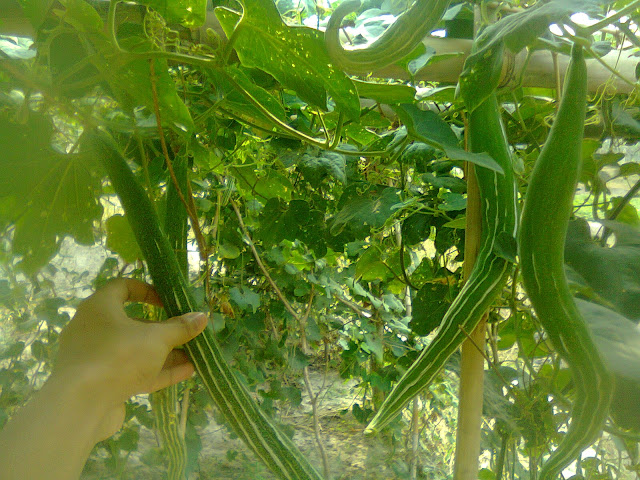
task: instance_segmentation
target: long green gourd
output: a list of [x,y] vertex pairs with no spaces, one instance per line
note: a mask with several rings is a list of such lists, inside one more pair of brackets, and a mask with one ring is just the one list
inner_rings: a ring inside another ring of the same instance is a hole
[[184,437],[180,431],[180,423],[176,408],[178,401],[178,385],[173,385],[151,394],[149,398],[155,422],[156,431],[160,438],[162,446],[168,457],[167,476],[167,480],[184,480],[186,472],[187,458],[187,452],[186,443]]
[[[185,348],[206,388],[220,411],[234,431],[257,456],[280,478],[290,480],[322,480],[321,476],[287,436],[280,432],[252,398],[245,387],[232,372],[215,338],[211,328],[207,327],[204,332],[186,344]],[[95,130],[85,134],[90,151],[101,160],[119,197],[138,243],[146,260],[151,278],[167,313],[171,317],[194,311],[197,306],[181,272],[173,249],[159,226],[157,215],[149,198],[134,176],[113,138],[103,130]]]
[[[178,411],[178,385],[174,385],[151,394],[149,398],[155,421],[156,430],[160,438],[163,447],[168,457],[167,480],[184,480],[186,475],[187,457],[187,447],[183,432],[181,432]],[[188,278],[187,237],[188,229],[188,216],[185,208],[179,197],[178,190],[170,177],[167,183],[164,230],[168,240],[176,255],[180,269],[185,278]],[[187,192],[188,175],[187,160],[185,156],[177,156],[173,162],[173,170],[179,187],[182,192]]]
[[564,268],[564,246],[568,222],[573,208],[573,199],[580,168],[587,93],[587,70],[581,47],[574,45],[561,103],[550,133],[536,162],[525,197],[519,239],[520,266],[525,289],[539,320],[555,348],[569,365],[576,389],[570,426],[562,442],[543,466],[540,480],[551,480],[597,438],[606,418],[613,391],[613,381],[594,343],[588,328],[576,307],[567,284]]
[[363,49],[346,50],[342,47],[339,36],[341,23],[345,16],[357,10],[360,6],[360,0],[346,0],[339,5],[330,17],[325,33],[325,44],[329,55],[334,65],[350,73],[357,73],[366,74],[395,62],[410,54],[420,42],[437,24],[447,10],[450,0],[416,0],[412,7],[401,15],[395,21],[373,44]]
[[364,433],[375,433],[389,423],[406,405],[412,398],[429,385],[450,357],[474,329],[502,289],[511,268],[511,262],[502,256],[510,243],[515,248],[517,220],[516,187],[511,156],[501,120],[496,95],[492,94],[471,113],[469,119],[469,138],[471,150],[478,153],[486,152],[503,168],[504,174],[480,167],[475,168],[481,198],[482,218],[482,239],[476,262],[466,283],[444,316],[437,335],[400,379],[366,429]]

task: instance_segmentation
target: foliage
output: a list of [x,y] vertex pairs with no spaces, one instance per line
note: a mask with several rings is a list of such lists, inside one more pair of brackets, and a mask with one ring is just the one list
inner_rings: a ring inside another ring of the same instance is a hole
[[[151,8],[143,15],[119,15],[128,6],[112,2],[111,9],[82,0],[64,0],[51,7],[52,2],[21,2],[35,32],[33,47],[24,39],[0,35],[0,318],[0,426],[49,374],[60,331],[88,290],[120,274],[146,279],[145,264],[99,161],[85,148],[83,133],[98,125],[111,130],[159,212],[165,209],[170,162],[185,161],[191,178],[186,196],[195,213],[189,234],[190,278],[203,309],[208,309],[225,356],[265,411],[286,428],[286,411],[300,407],[305,370],[329,365],[345,380],[357,379],[362,393],[348,413],[364,426],[394,383],[417,357],[461,287],[467,192],[462,162],[500,170],[490,156],[464,150],[465,110],[450,88],[415,80],[422,67],[436,64],[446,56],[420,49],[402,63],[408,71],[405,82],[352,77],[331,64],[318,25],[325,25],[331,11],[308,2],[253,0],[220,3],[215,11],[223,30],[188,31],[204,22],[206,1],[140,2]],[[575,211],[579,219],[570,228],[566,246],[568,270],[574,293],[592,303],[581,303],[597,343],[619,380],[608,429],[629,458],[623,468],[602,448],[576,466],[585,478],[622,478],[624,468],[637,471],[638,404],[628,400],[638,393],[638,225],[637,201],[632,199],[640,168],[625,146],[638,139],[638,114],[635,96],[598,93],[589,103],[587,132],[597,132],[583,142],[583,167]],[[490,457],[482,478],[526,478],[560,441],[574,390],[568,370],[546,341],[515,276],[492,312],[484,415],[483,445]],[[621,47],[610,31],[576,26],[567,15],[584,8],[584,2],[553,1],[512,16],[510,28],[484,30],[485,47],[474,55],[498,55],[496,44],[517,52],[527,46],[563,53],[572,33],[550,34],[548,24],[562,20],[578,34]],[[500,92],[505,124],[514,153],[523,193],[554,113],[554,90],[520,86]],[[160,453],[140,442],[140,432],[153,425],[145,398],[128,404],[125,430],[97,447],[86,472],[108,470],[113,477],[125,475],[132,452],[141,451],[143,463],[160,465]],[[456,360],[421,399],[425,414],[419,426],[425,442],[433,444],[435,417],[450,416]],[[192,471],[205,441],[198,433],[211,420],[226,424],[212,409],[200,383],[193,381],[186,433]],[[397,2],[364,2],[350,31],[355,45],[369,40],[403,10]],[[452,38],[467,30],[472,4],[452,4],[441,25]],[[411,421],[405,414],[387,429],[387,443],[403,451]],[[477,102],[500,80],[484,71],[464,71],[461,82],[476,74],[484,81]],[[610,22],[624,32],[636,28],[636,7]],[[72,264],[73,250],[87,251],[99,259],[98,265]],[[445,478],[445,459],[440,465],[421,464],[424,474]],[[605,9],[589,1],[591,16],[600,20]],[[407,478],[395,454],[396,478]],[[393,115],[384,114],[381,105],[392,105]],[[616,2],[615,10],[622,10],[632,2]],[[239,455],[229,449],[227,462]]]

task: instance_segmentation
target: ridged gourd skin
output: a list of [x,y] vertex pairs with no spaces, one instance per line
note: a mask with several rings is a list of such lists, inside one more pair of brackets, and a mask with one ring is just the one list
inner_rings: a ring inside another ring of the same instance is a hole
[[[276,427],[253,399],[246,388],[233,373],[223,354],[211,328],[207,328],[184,346],[206,388],[219,410],[233,430],[258,457],[280,478],[287,480],[323,480],[321,476],[287,436]],[[137,181],[115,141],[105,130],[97,129],[84,134],[83,144],[89,147],[91,153],[100,159],[119,198],[147,264],[150,275],[168,316],[172,317],[196,310],[197,305],[182,273],[174,251],[166,236],[160,229],[158,216],[147,194]]]
[[377,39],[368,48],[347,50],[342,47],[339,36],[340,28],[344,17],[358,9],[361,5],[360,0],[346,0],[339,5],[330,17],[325,33],[325,45],[334,66],[353,74],[366,74],[389,65],[400,60],[411,53],[428,33],[434,29],[448,8],[450,0],[416,0],[412,7],[396,19],[394,23]]
[[[161,441],[162,446],[168,457],[167,466],[167,480],[184,480],[187,464],[187,446],[184,436],[180,430],[180,421],[177,409],[179,385],[174,385],[148,395],[154,417],[156,431]],[[183,276],[188,279],[187,237],[188,227],[188,216],[185,207],[180,199],[176,186],[170,177],[167,185],[164,230],[166,236],[176,255]],[[187,192],[188,172],[187,157],[178,155],[172,162],[174,174],[181,192]]]
[[543,466],[540,476],[540,480],[552,480],[586,448],[596,440],[606,419],[613,391],[613,379],[594,343],[589,329],[577,308],[569,289],[564,269],[564,246],[568,222],[573,210],[573,199],[581,166],[583,133],[587,101],[587,68],[581,46],[574,45],[559,109],[547,139],[534,166],[525,197],[519,236],[520,265],[524,287],[539,320],[556,350],[568,364],[575,384],[575,395],[568,432]]
[[481,167],[474,167],[480,191],[482,215],[482,234],[481,245],[472,271],[466,283],[444,316],[436,336],[396,384],[366,429],[364,433],[376,433],[394,419],[412,398],[429,385],[444,366],[446,362],[475,328],[484,314],[501,292],[512,267],[512,263],[501,255],[505,244],[512,245],[515,252],[518,206],[517,208],[516,186],[511,155],[501,119],[496,95],[492,94],[486,99],[469,115],[469,138],[471,150],[477,153],[487,152],[503,169],[503,174]]

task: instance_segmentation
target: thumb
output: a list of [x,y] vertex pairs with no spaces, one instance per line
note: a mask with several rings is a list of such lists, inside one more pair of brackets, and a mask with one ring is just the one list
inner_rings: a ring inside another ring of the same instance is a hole
[[173,348],[182,345],[195,337],[206,328],[208,320],[206,314],[199,312],[192,312],[176,317],[174,317],[158,325],[161,329],[163,337],[167,346]]

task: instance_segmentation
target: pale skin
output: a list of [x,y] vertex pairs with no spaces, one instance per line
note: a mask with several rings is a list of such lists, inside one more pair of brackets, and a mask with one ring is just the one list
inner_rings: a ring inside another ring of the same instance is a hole
[[191,313],[160,323],[147,323],[129,318],[124,311],[125,302],[140,302],[160,306],[160,300],[151,286],[131,279],[119,279],[109,283],[80,304],[75,316],[61,333],[58,356],[50,378],[25,406],[16,412],[0,434],[0,480],[63,480],[78,479],[89,454],[96,443],[113,435],[121,428],[125,413],[125,402],[133,395],[152,392],[177,383],[190,377],[195,369],[184,352],[175,348],[194,338],[206,327],[207,319],[204,314]]

